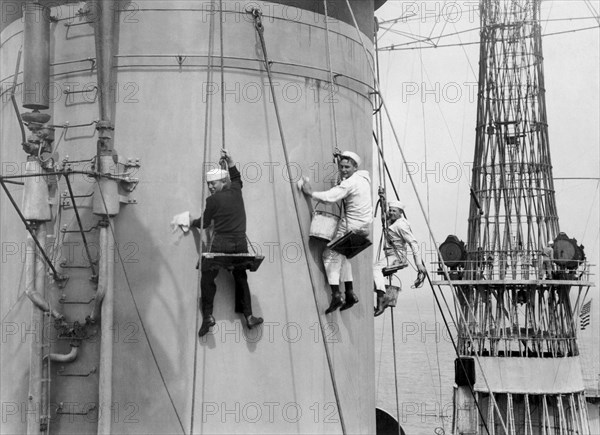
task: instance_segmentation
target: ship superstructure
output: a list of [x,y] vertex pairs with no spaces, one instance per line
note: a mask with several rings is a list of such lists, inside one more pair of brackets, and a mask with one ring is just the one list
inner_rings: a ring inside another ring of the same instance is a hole
[[[325,316],[330,294],[320,260],[325,243],[308,239],[312,208],[294,185],[301,175],[309,175],[316,189],[327,190],[337,179],[332,155],[337,143],[362,155],[365,167],[371,167],[372,102],[373,76],[361,42],[373,40],[374,11],[383,1],[150,1],[44,2],[16,2],[2,12],[9,23],[2,32],[1,78],[3,93],[1,143],[2,180],[0,240],[10,248],[0,267],[0,289],[5,336],[2,342],[2,431],[14,433],[366,433],[375,431],[375,406],[371,250],[356,258],[354,282],[361,301],[351,310]],[[202,175],[216,164],[222,146],[232,152],[243,177],[249,239],[254,252],[265,257],[258,271],[250,274],[254,311],[266,320],[262,327],[249,332],[233,309],[233,281],[224,273],[217,280],[216,325],[206,338],[198,340],[198,254],[203,249],[198,236],[174,241],[168,225],[175,214],[188,209],[198,217],[207,194]]]
[[584,251],[577,241],[560,232],[552,174],[546,110],[540,18],[540,1],[485,0],[480,3],[481,31],[476,139],[471,186],[471,198],[466,245],[452,235],[440,247],[443,262],[449,267],[448,280],[437,284],[453,285],[458,309],[458,351],[461,356],[456,361],[456,385],[454,403],[454,434],[590,434],[577,341],[577,314],[583,293],[590,285]]

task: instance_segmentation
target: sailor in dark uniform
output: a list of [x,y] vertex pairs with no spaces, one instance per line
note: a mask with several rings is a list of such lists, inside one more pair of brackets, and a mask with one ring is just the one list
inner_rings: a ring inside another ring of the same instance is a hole
[[[191,226],[207,228],[214,222],[213,235],[208,251],[219,253],[248,253],[246,233],[246,216],[242,192],[242,183],[240,173],[227,150],[222,149],[222,160],[227,162],[228,171],[220,169],[214,169],[208,172],[206,178],[210,195],[206,200],[206,207],[202,218],[195,219],[191,222]],[[216,292],[215,280],[220,270],[208,266],[205,261],[201,261],[201,304],[203,320],[199,333],[200,337],[204,336],[215,323],[213,315],[213,303]],[[233,269],[232,273],[235,283],[235,311],[244,315],[249,330],[262,323],[263,319],[252,315],[251,297],[247,279],[247,273],[245,269]]]

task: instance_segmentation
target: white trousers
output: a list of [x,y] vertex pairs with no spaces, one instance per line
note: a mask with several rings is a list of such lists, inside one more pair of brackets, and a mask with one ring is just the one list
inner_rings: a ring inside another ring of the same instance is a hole
[[[329,285],[339,285],[341,280],[343,282],[353,281],[352,270],[350,262],[344,255],[330,249],[326,248],[322,256],[324,266]],[[348,232],[345,219],[341,219],[338,225],[334,239],[342,236]],[[351,224],[350,229],[363,234],[368,235],[368,225],[354,229]]]
[[[401,263],[395,255],[394,255],[382,258],[373,265],[373,271],[375,290],[385,292],[386,290],[385,285],[386,287],[387,278],[383,274],[383,269],[387,267],[395,265]],[[401,282],[397,285],[401,288]]]

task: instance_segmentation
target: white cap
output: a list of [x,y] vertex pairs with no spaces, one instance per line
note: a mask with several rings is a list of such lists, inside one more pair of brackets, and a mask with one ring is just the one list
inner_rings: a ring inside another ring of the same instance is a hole
[[397,208],[401,210],[403,210],[405,209],[405,205],[400,201],[394,200],[392,201],[388,201],[388,208],[393,208],[391,207]]
[[227,171],[220,169],[212,169],[206,173],[206,181],[208,182],[220,180],[224,179],[228,177],[228,171]]
[[352,159],[356,164],[359,167],[362,161],[360,157],[355,153],[351,151],[345,151],[341,153],[342,158],[344,157]]

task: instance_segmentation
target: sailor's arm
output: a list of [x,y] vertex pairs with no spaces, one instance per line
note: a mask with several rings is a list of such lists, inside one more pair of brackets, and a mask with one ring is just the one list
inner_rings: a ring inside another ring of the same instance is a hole
[[408,223],[402,223],[399,227],[400,234],[409,246],[413,254],[413,258],[418,270],[422,272],[427,271],[420,255],[420,250],[418,242],[413,234],[411,229]]
[[231,187],[237,188],[241,189],[243,186],[240,173],[236,166],[234,161],[231,155],[228,150],[222,148],[221,153],[221,161],[225,161],[227,165],[231,182]]
[[208,197],[206,201],[206,207],[203,216],[202,215],[197,218],[191,220],[191,226],[196,227],[201,229],[209,227],[213,218],[214,213],[216,206],[214,199],[212,197]]
[[349,192],[349,186],[343,182],[339,185],[332,188],[326,191],[315,192],[307,179],[305,179],[302,186],[302,190],[304,194],[316,200],[327,203],[335,203],[347,197]]

